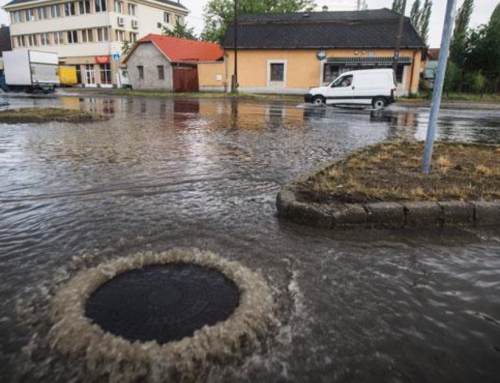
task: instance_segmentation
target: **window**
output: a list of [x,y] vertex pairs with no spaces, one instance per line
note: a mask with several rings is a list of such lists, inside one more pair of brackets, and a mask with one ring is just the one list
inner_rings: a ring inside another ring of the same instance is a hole
[[122,4],[124,4],[120,1],[116,0],[114,0],[114,10],[116,13],[120,13],[121,15],[122,11]]
[[134,4],[129,3],[128,6],[128,11],[129,15],[134,16],[136,16],[136,5]]
[[178,24],[182,24],[182,20],[180,16],[179,15],[175,15],[175,23]]
[[125,41],[125,32],[120,30],[116,30],[116,41],[121,42]]
[[340,68],[338,65],[334,65],[326,63],[325,62],[323,69],[323,82],[330,83],[337,78],[340,73]]
[[40,36],[40,45],[43,46],[47,46],[49,44],[48,33],[41,33]]
[[160,65],[162,66],[157,66],[158,75],[158,79],[160,80],[164,80],[165,79],[164,70],[164,66]]
[[164,12],[164,23],[165,23],[169,24],[170,22],[170,13],[166,12]]
[[144,68],[143,66],[139,66],[137,67],[138,71],[138,75],[140,80],[144,80]]
[[135,43],[137,40],[138,34],[136,33],[131,32],[129,33],[130,37],[130,41],[131,43]]
[[26,36],[18,36],[18,40],[17,44],[18,42],[18,47],[24,47],[26,46],[25,37]]
[[53,35],[53,44],[55,45],[59,45],[64,44],[64,33],[62,32],[54,32]]
[[13,23],[21,23],[21,12],[19,11],[14,11],[12,17]]
[[82,37],[82,41],[83,43],[92,42],[94,41],[93,34],[93,30],[91,29],[85,29],[81,31]]
[[112,84],[111,73],[111,68],[110,64],[100,64],[99,66],[100,72],[100,76],[101,84]]
[[271,63],[270,66],[270,81],[277,82],[283,82],[284,80],[284,68],[285,64],[283,63]]
[[106,12],[107,10],[107,0],[95,0],[95,12]]
[[33,9],[28,9],[26,10],[25,11],[25,17],[27,22],[36,20],[34,14]]
[[79,1],[79,12],[81,15],[85,14],[89,14],[90,12],[90,0]]
[[42,20],[46,19],[46,8],[44,7],[39,7],[38,9],[37,7],[37,12],[38,20]]
[[99,42],[108,41],[109,41],[109,39],[108,28],[104,28],[98,28],[97,31],[97,39]]
[[67,42],[70,44],[78,43],[78,34],[76,30],[74,31],[68,31],[67,34]]
[[28,35],[27,34],[28,42],[28,46],[36,46],[37,44],[37,42],[36,35],[32,34]]
[[64,4],[65,11],[65,15],[68,16],[73,16],[76,14],[75,9],[75,3],[71,2]]
[[343,88],[351,86],[353,82],[353,76],[351,75],[347,75],[349,76],[343,76],[338,78],[331,86],[333,88]]
[[59,18],[61,16],[60,12],[60,8],[59,4],[55,4],[57,5],[53,5],[50,7],[51,11],[51,18]]

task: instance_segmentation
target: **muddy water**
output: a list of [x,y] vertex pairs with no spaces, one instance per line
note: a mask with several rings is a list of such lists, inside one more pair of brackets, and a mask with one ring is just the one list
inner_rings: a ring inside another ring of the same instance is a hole
[[[0,380],[9,382],[20,363],[17,357],[34,336],[43,336],[47,295],[60,281],[74,274],[82,263],[89,267],[105,260],[147,249],[159,251],[178,246],[210,250],[263,272],[272,287],[282,322],[279,332],[271,335],[264,349],[250,356],[238,368],[214,371],[201,378],[212,381],[371,382],[448,382],[499,381],[500,363],[500,232],[494,229],[435,232],[386,232],[330,233],[281,222],[276,218],[275,197],[281,186],[300,172],[329,158],[366,145],[390,139],[423,139],[429,109],[407,109],[395,106],[381,113],[303,107],[290,104],[202,100],[170,100],[68,97],[53,99],[10,99],[12,106],[60,106],[80,108],[112,115],[111,121],[91,124],[0,125]],[[440,117],[440,140],[500,143],[500,112],[445,110]],[[42,381],[67,381],[72,367],[46,365]],[[31,309],[31,328],[17,313]]]

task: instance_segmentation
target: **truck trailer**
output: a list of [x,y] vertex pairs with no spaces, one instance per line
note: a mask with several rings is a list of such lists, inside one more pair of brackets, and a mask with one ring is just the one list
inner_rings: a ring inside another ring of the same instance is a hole
[[57,53],[39,51],[24,49],[15,49],[17,50],[3,52],[5,80],[9,90],[13,90],[31,92],[39,90],[46,92],[52,91],[56,86],[60,85],[58,62],[58,57]]

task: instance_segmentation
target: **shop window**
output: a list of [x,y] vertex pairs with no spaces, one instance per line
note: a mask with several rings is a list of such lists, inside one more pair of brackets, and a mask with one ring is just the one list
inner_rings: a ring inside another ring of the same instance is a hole
[[283,82],[284,80],[284,74],[285,64],[283,63],[271,63],[270,66],[270,81],[275,82]]
[[327,63],[325,63],[323,69],[323,82],[328,83],[330,83],[337,78],[340,73],[340,68],[338,65],[334,65]]
[[100,74],[101,84],[112,84],[111,69],[111,68],[110,64],[100,64],[99,66],[100,70]]
[[164,80],[165,78],[164,70],[164,66],[157,66],[158,75],[158,79],[160,80]]
[[144,80],[144,68],[143,66],[139,66],[137,67],[138,71],[138,76],[140,80]]

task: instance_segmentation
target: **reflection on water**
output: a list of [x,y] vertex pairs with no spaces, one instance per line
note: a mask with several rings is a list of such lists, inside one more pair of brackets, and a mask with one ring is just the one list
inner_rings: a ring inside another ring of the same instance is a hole
[[[278,102],[244,102],[236,100],[164,100],[133,98],[62,98],[46,99],[10,99],[11,107],[58,106],[84,109],[113,116],[109,121],[90,124],[0,125],[0,373],[1,381],[9,381],[18,355],[35,331],[44,331],[42,318],[35,328],[25,329],[15,312],[17,306],[32,310],[33,318],[47,306],[43,299],[34,307],[24,302],[55,287],[56,281],[74,274],[76,265],[94,265],[103,260],[147,249],[161,251],[175,246],[208,249],[253,268],[262,270],[273,289],[284,324],[262,355],[256,355],[234,371],[230,369],[203,378],[213,381],[328,381],[385,382],[390,381],[449,382],[494,381],[500,374],[500,313],[498,309],[500,302],[500,235],[497,230],[445,232],[391,232],[331,233],[281,222],[276,217],[275,198],[282,185],[299,173],[332,157],[387,139],[424,139],[429,109],[407,109],[396,106],[380,112],[311,107]],[[439,119],[441,140],[500,143],[499,112],[444,111]],[[47,364],[48,373],[61,382],[70,380],[63,366]]]

